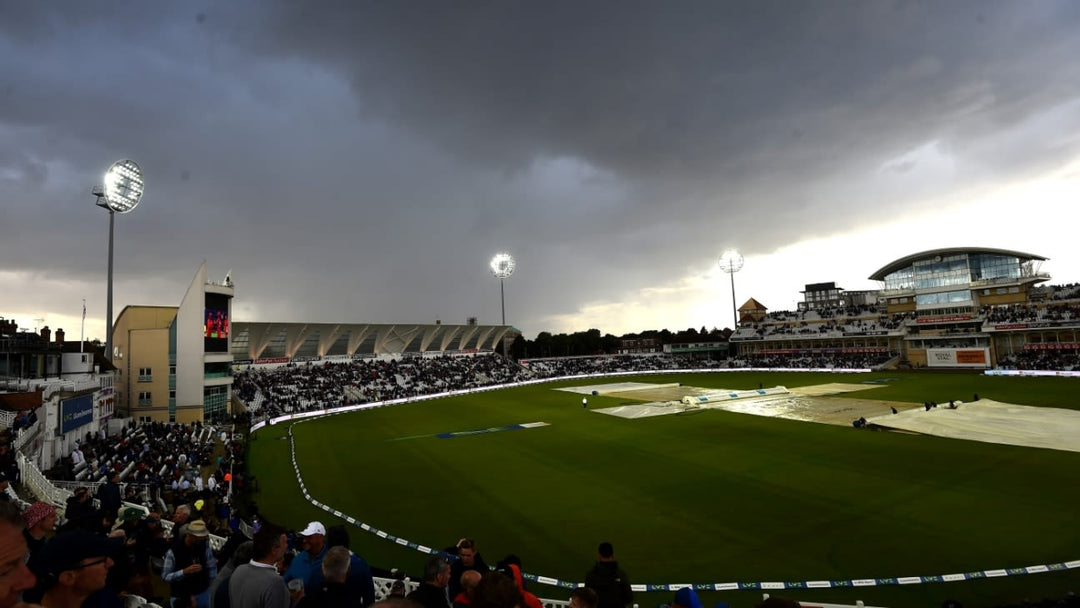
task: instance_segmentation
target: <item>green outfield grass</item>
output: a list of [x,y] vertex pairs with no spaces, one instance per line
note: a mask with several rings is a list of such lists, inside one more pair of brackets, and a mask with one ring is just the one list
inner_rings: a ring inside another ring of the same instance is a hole
[[[717,411],[628,420],[582,410],[579,395],[553,390],[576,382],[561,382],[377,409],[304,422],[293,426],[298,461],[310,494],[324,503],[398,536],[433,547],[449,546],[462,536],[474,537],[490,564],[509,553],[518,554],[529,572],[578,582],[593,562],[596,544],[608,539],[634,583],[692,583],[823,580],[944,574],[1080,560],[1080,453],[1024,448],[775,419]],[[908,402],[970,400],[973,394],[1005,402],[1076,409],[1077,380],[987,377],[973,374],[894,373],[889,374],[745,373],[647,376],[615,379],[734,389],[846,382],[878,387],[845,396]],[[969,608],[1080,591],[1080,570],[1047,574],[925,585],[777,592],[805,600],[852,601],[888,606],[937,606],[947,597],[960,599]],[[250,446],[250,464],[261,488],[254,498],[266,518],[296,529],[312,518],[339,523],[304,500],[291,469],[286,424],[260,430]],[[354,549],[374,564],[419,573],[425,556],[358,530],[352,532]],[[551,426],[444,439],[434,434],[541,421]],[[761,592],[703,593],[706,606],[721,598],[735,606],[751,606]],[[643,607],[671,600],[668,594],[638,594]],[[590,409],[616,405],[624,400],[591,396]],[[566,598],[566,591],[533,585],[541,597]]]

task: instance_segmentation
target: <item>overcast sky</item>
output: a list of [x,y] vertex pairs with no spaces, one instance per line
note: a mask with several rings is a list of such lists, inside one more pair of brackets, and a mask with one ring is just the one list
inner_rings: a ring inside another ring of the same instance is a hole
[[127,305],[177,305],[202,260],[216,281],[232,269],[235,320],[404,323],[500,322],[499,285],[487,263],[500,250],[514,254],[518,271],[505,282],[507,320],[533,339],[537,332],[600,329],[603,333],[732,326],[731,288],[716,259],[729,246],[746,256],[734,283],[738,304],[753,296],[772,310],[793,309],[806,283],[834,281],[846,289],[875,288],[868,275],[900,256],[949,245],[999,247],[1043,255],[1054,284],[1080,281],[1076,223],[1080,170],[1080,2],[1010,2],[719,2],[318,2],[254,1],[0,2],[0,314],[30,329],[47,324],[77,340],[83,298],[87,307],[87,336],[104,338],[108,218],[89,193],[113,161],[131,157],[146,173],[146,193],[138,209],[116,218],[115,313]]

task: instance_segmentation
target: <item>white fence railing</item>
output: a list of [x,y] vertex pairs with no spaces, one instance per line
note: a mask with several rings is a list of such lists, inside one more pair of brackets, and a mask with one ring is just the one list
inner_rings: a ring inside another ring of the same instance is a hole
[[24,446],[34,438],[35,438],[42,428],[42,421],[39,419],[32,424],[31,426],[21,429],[13,443],[13,446],[16,451],[21,451]]

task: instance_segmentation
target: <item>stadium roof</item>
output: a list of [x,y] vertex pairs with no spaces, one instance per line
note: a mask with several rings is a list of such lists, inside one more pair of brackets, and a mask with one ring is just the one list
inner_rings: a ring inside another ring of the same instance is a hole
[[383,324],[238,322],[232,324],[231,351],[234,360],[286,357],[321,357],[339,355],[391,354],[436,352],[445,353],[491,350],[509,333],[517,333],[510,325]]
[[986,253],[990,254],[1017,257],[1023,261],[1028,260],[1046,261],[1048,258],[1024,252],[1002,249],[974,247],[954,247],[930,250],[917,253],[900,258],[892,262],[873,273],[869,278],[873,280],[884,281],[886,276],[896,271],[911,265],[919,260],[936,256],[946,256],[958,254],[969,254]]

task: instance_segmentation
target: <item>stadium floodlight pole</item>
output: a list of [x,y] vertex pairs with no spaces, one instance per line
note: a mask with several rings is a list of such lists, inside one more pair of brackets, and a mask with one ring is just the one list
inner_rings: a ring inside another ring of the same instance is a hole
[[719,265],[722,271],[729,274],[731,281],[731,285],[734,329],[738,329],[738,318],[734,282],[734,274],[743,268],[744,262],[743,256],[736,249],[730,249],[723,252],[719,260]]
[[127,213],[133,210],[140,202],[144,189],[144,181],[143,174],[138,164],[131,160],[122,160],[114,163],[104,176],[104,186],[93,187],[92,193],[97,197],[96,205],[109,210],[108,268],[107,280],[106,341],[106,358],[111,362],[113,358],[113,270],[114,217],[116,213]]
[[[490,267],[494,276],[500,280],[500,295],[502,318],[502,325],[506,326],[505,307],[505,294],[504,287],[505,279],[510,277],[514,272],[516,265],[514,258],[508,253],[503,252],[495,254],[490,263]],[[503,355],[508,357],[508,352],[504,333],[503,344]]]

